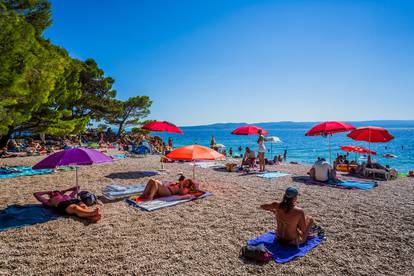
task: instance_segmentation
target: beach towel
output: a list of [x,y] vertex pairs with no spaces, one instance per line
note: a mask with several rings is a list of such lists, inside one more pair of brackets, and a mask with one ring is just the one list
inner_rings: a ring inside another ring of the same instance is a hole
[[248,245],[255,246],[262,244],[266,247],[267,250],[271,252],[276,263],[285,263],[290,261],[298,257],[305,256],[308,251],[319,245],[325,238],[322,230],[321,234],[317,235],[312,238],[310,238],[304,243],[298,246],[292,245],[283,245],[278,242],[276,236],[274,232],[269,232],[247,242]]
[[358,189],[367,190],[372,189],[378,186],[377,182],[367,181],[352,180],[346,179],[342,179],[344,180],[338,180],[336,183],[337,186],[343,187],[351,189]]
[[21,176],[23,176],[38,175],[54,173],[54,170],[48,169],[33,170],[31,167],[23,166],[17,166],[7,169],[3,169],[0,173],[0,178],[13,178]]
[[336,188],[349,189],[358,189],[367,190],[372,189],[378,186],[377,182],[371,181],[356,180],[344,179],[338,179],[337,181],[333,182],[327,182],[329,183],[317,181],[313,179],[308,176],[298,176],[296,177],[292,177],[293,180],[297,182],[301,182],[308,185],[312,185],[327,186]]
[[138,171],[135,173],[139,176],[137,177],[148,177],[158,175],[162,173],[158,171]]
[[160,209],[191,201],[203,198],[213,195],[208,192],[201,192],[200,195],[193,194],[181,195],[176,195],[165,197],[158,198],[148,201],[144,201],[138,196],[134,196],[127,199],[126,198],[126,202],[131,205],[142,210],[148,211],[152,211]]
[[257,177],[259,177],[267,179],[277,178],[280,177],[287,176],[291,175],[291,174],[280,172],[276,171],[278,172],[269,172],[260,174],[256,174]]
[[123,159],[127,157],[125,154],[114,154],[116,155],[111,155],[110,157],[115,160]]
[[222,163],[209,161],[198,161],[200,162],[190,163],[188,164],[192,166],[195,165],[197,167],[203,168],[207,168],[222,167],[220,168],[225,167]]
[[60,218],[61,218],[53,209],[45,207],[39,204],[33,204],[31,205],[10,205],[5,209],[0,211],[0,231],[4,231],[15,228],[19,228],[35,224],[42,223]]
[[76,166],[72,166],[68,165],[70,166],[62,166],[57,168],[58,171],[72,171],[76,169]]
[[108,199],[113,200],[128,197],[133,195],[138,194],[143,192],[145,188],[145,185],[143,184],[130,185],[126,186],[115,184],[111,184],[113,185],[108,185],[103,191],[103,196]]

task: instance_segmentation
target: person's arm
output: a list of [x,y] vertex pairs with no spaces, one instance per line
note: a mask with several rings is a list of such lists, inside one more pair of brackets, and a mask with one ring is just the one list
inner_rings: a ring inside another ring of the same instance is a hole
[[275,211],[276,207],[277,209],[278,203],[274,202],[275,203],[265,204],[261,205],[260,208],[267,211]]
[[79,186],[75,186],[68,189],[60,191],[62,192],[60,193],[65,194],[67,192],[71,191],[70,195],[68,196],[73,197],[75,197],[78,192],[80,187]]
[[304,211],[301,209],[298,210],[300,214],[299,214],[300,216],[298,224],[298,228],[300,231],[302,235],[306,232],[306,220]]
[[49,199],[47,199],[44,197],[42,196],[46,195],[50,195],[50,192],[37,192],[33,194],[38,201],[45,205],[50,206]]

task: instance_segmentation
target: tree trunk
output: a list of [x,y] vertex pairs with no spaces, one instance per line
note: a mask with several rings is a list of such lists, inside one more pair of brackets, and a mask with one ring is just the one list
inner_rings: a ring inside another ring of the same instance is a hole
[[120,137],[121,133],[123,129],[123,125],[125,124],[122,123],[120,124],[119,125],[117,136]]
[[0,148],[2,148],[6,146],[10,138],[14,132],[14,128],[13,127],[9,127],[8,133],[2,136],[1,135],[0,142]]

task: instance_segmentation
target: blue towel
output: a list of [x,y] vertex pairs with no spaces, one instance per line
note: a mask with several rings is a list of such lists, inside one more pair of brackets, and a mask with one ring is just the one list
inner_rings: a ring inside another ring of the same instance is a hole
[[127,157],[125,154],[117,154],[115,155],[111,155],[111,158],[114,159],[123,159]]
[[57,219],[60,217],[53,209],[45,207],[39,204],[34,204],[32,205],[10,205],[5,209],[0,211],[0,231],[5,231],[9,229],[15,228],[19,228],[39,223],[43,223],[48,221]]
[[304,256],[307,252],[318,245],[324,238],[321,236],[317,236],[313,238],[309,239],[303,244],[298,246],[290,245],[282,245],[278,243],[274,232],[269,232],[253,240],[247,241],[248,245],[255,246],[263,243],[267,250],[269,250],[273,255],[273,259],[278,263],[285,263],[290,261],[298,257]]
[[338,180],[335,184],[338,186],[349,188],[356,189],[368,190],[378,186],[379,185],[375,182],[362,181],[354,180]]
[[[0,173],[0,178],[12,178],[22,176],[38,175],[45,174],[49,174],[54,172],[54,171],[50,169],[46,169],[34,170],[30,167],[22,166],[15,166],[17,167],[13,167],[12,170],[8,171],[4,170]],[[17,171],[13,171],[13,169],[15,170]]]
[[277,178],[279,177],[288,176],[291,174],[275,171],[277,172],[269,172],[255,175],[258,177],[264,178],[267,179]]

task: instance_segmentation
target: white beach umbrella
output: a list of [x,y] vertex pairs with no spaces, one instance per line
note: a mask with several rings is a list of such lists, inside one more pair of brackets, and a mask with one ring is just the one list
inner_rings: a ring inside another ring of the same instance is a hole
[[267,139],[271,144],[271,158],[273,158],[272,147],[273,143],[282,143],[282,141],[279,137],[275,136],[270,136],[272,137],[268,137]]

